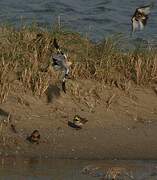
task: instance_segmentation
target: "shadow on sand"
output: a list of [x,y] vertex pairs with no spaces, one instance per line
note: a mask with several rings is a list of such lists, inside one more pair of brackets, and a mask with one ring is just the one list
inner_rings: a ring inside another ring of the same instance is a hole
[[60,88],[56,85],[51,85],[53,84],[49,85],[49,87],[47,89],[46,94],[47,98],[47,102],[50,103],[52,102],[54,98],[56,98],[60,96]]
[[3,116],[8,117],[9,115],[9,113],[0,108],[0,116]]

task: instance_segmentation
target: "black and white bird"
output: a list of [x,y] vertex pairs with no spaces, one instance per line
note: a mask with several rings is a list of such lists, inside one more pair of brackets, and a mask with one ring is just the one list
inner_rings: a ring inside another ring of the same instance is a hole
[[147,21],[149,17],[150,12],[153,5],[152,3],[151,5],[143,6],[136,9],[134,15],[133,15],[131,20],[132,22],[132,32],[135,32],[137,30],[143,30],[143,29],[147,23]]
[[61,50],[56,38],[54,38],[53,44],[57,51],[57,53],[52,56],[52,60],[53,64],[52,65],[56,70],[60,70],[63,71],[62,84],[62,88],[65,93],[66,93],[66,90],[65,83],[68,77],[69,73],[69,69],[72,63],[69,61],[68,60],[67,56],[66,54],[61,51],[63,50]]
[[88,120],[79,116],[80,115],[75,115],[72,122],[70,121],[68,121],[68,125],[73,128],[75,128],[77,130],[82,129],[83,125],[88,122]]

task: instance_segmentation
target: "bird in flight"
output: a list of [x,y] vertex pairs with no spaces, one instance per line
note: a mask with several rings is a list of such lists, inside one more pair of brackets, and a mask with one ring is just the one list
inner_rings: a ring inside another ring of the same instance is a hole
[[133,15],[131,20],[132,22],[132,32],[135,32],[137,30],[143,30],[143,29],[147,23],[147,21],[149,17],[150,12],[153,5],[152,3],[151,5],[143,6],[136,9],[134,15]]
[[66,88],[65,83],[68,77],[69,73],[69,69],[72,63],[69,61],[68,60],[67,56],[66,54],[61,51],[63,50],[61,50],[56,38],[54,38],[53,44],[57,51],[57,53],[52,56],[52,63],[53,61],[52,65],[56,70],[60,70],[63,71],[62,85],[62,89],[66,94]]

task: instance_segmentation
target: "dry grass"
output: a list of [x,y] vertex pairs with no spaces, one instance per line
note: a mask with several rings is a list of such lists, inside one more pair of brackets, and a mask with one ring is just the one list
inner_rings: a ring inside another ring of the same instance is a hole
[[13,72],[15,68],[15,64],[13,64],[10,62],[5,62],[2,57],[2,60],[0,62],[0,102],[3,103],[6,99],[10,91],[12,80],[13,82]]
[[[15,81],[20,81],[22,84],[25,91],[31,91],[35,95],[40,97],[44,95],[50,83],[56,83],[58,79],[58,74],[51,69],[50,62],[51,56],[55,51],[52,45],[53,38],[57,37],[64,51],[68,51],[68,57],[73,63],[71,70],[71,79],[82,79],[98,81],[102,84],[107,84],[111,86],[115,86],[125,91],[128,91],[130,87],[130,82],[136,85],[143,85],[147,86],[157,81],[157,60],[156,49],[149,48],[144,50],[138,49],[128,52],[128,51],[124,53],[118,46],[118,40],[116,39],[109,38],[98,44],[91,43],[88,39],[81,37],[79,34],[70,32],[56,31],[49,32],[40,30],[36,27],[29,28],[27,27],[23,27],[19,30],[15,30],[14,28],[4,26],[0,28],[0,36],[1,40],[0,45],[0,101],[1,103],[5,101]],[[78,86],[71,86],[69,92],[77,97],[81,93],[77,87]],[[93,92],[99,96],[99,94],[94,90]]]

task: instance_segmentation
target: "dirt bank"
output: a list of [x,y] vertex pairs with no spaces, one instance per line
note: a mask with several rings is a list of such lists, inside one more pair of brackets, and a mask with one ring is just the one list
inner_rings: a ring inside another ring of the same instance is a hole
[[[76,82],[82,87],[93,91],[83,95],[82,97],[79,93],[72,96],[72,92],[65,94],[59,90],[61,88],[51,85],[47,91],[47,94],[41,99],[33,97],[31,94],[18,91],[12,92],[5,103],[1,104],[0,109],[1,122],[0,131],[0,141],[1,147],[0,151],[2,155],[45,156],[57,158],[81,158],[88,159],[95,158],[104,159],[157,159],[157,146],[156,142],[157,122],[157,97],[152,89],[133,88],[127,93],[116,88],[110,88],[104,85],[99,94],[93,93],[96,87],[98,86],[90,82]],[[80,131],[68,126],[67,122],[72,119],[77,114],[89,120]],[[39,144],[33,144],[26,140],[26,137],[32,133],[35,129],[39,130],[41,137]],[[11,124],[15,125],[16,132],[11,128]],[[93,86],[88,87],[89,83]]]

